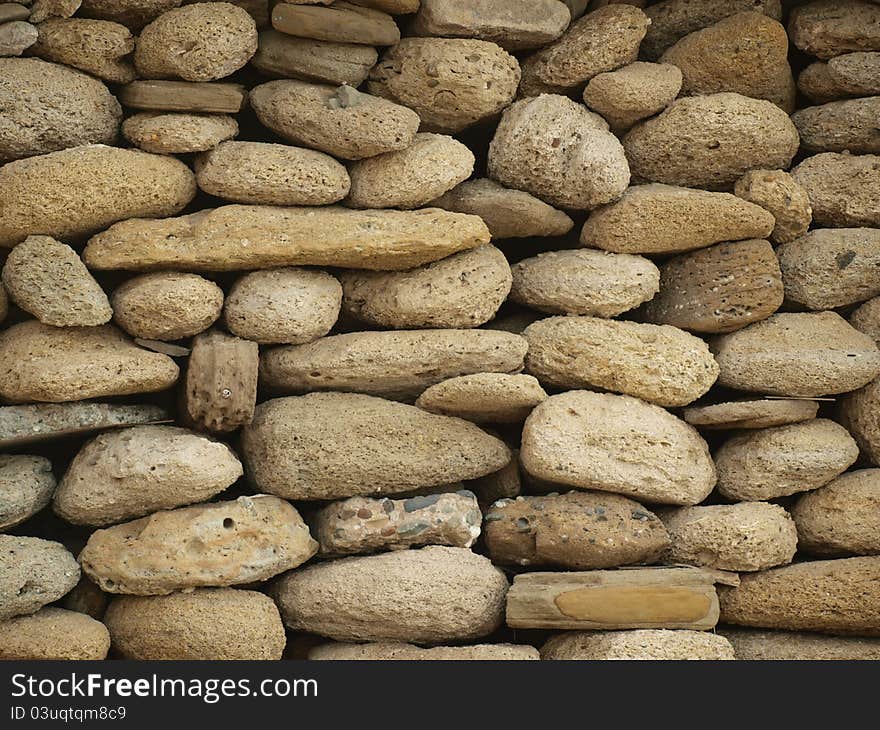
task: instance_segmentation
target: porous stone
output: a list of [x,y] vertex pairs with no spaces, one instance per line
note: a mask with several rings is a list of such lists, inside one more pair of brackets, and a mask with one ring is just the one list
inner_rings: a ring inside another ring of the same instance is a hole
[[356,208],[397,208],[410,209],[420,207],[449,191],[472,174],[475,162],[473,153],[465,145],[449,136],[437,134],[418,133],[409,147],[353,162],[348,166],[351,177],[351,190],[346,202],[350,206]]
[[79,15],[87,17],[112,21],[122,24],[133,30],[138,30],[161,14],[180,5],[182,0],[82,0]]
[[865,98],[829,102],[822,105],[800,109],[791,116],[798,130],[801,140],[801,147],[808,152],[821,152],[880,153],[880,133],[876,124],[877,119],[880,114],[880,96],[872,96]]
[[766,660],[826,661],[831,660],[880,660],[880,640],[867,638],[845,638],[812,633],[787,631],[764,631],[748,629],[724,627],[719,632],[733,645],[736,659],[745,661]]
[[317,513],[311,526],[322,554],[343,555],[402,549],[432,544],[466,548],[471,547],[479,535],[482,516],[475,495],[467,490],[393,500],[386,498],[354,497],[328,505]]
[[487,178],[480,178],[465,181],[443,195],[431,201],[430,206],[452,211],[477,215],[482,218],[488,227],[493,239],[502,239],[528,237],[560,236],[572,229],[574,223],[569,216],[524,191],[507,188]]
[[0,622],[0,659],[21,661],[34,660],[104,660],[110,648],[110,636],[106,627],[100,622],[84,614],[48,606],[28,616],[20,616]]
[[575,570],[602,569],[637,563],[651,563],[657,561],[669,544],[669,537],[658,517],[637,502],[618,495],[589,492],[570,492],[562,495],[521,497],[496,501],[485,515],[484,539],[488,554],[495,563],[523,566],[555,566]]
[[256,87],[250,91],[250,102],[261,123],[289,141],[326,152],[336,157],[348,160],[356,160],[408,147],[413,141],[419,126],[419,116],[412,110],[383,98],[359,92],[347,86],[334,87],[291,80],[277,80]]
[[524,190],[554,206],[577,209],[590,209],[618,198],[628,186],[630,174],[623,148],[603,119],[570,99],[559,95],[543,94],[535,98],[522,99],[506,109],[490,143],[488,161],[488,175],[506,186]]
[[292,505],[273,495],[241,496],[235,501],[211,503],[158,512],[144,518],[93,532],[79,557],[84,572],[106,592],[140,595],[165,595],[179,590],[208,586],[226,586],[263,581],[282,572],[299,566],[317,552],[318,544],[310,537],[308,528]]
[[103,526],[163,510],[208,500],[234,483],[243,473],[241,463],[226,445],[182,428],[164,425],[143,425],[103,434],[85,444],[75,457],[65,473],[54,496],[53,510],[70,523]]
[[728,193],[711,192],[661,184],[648,184],[629,187],[619,200],[592,212],[583,227],[580,239],[583,245],[619,253],[667,254],[698,249],[720,242],[767,237],[774,227],[774,219],[771,213],[752,203],[740,199]]
[[285,145],[260,142],[245,142],[227,141],[198,157],[195,162],[196,179],[200,188],[211,195],[235,202],[255,204],[292,206],[303,205],[325,205],[340,201],[348,194],[351,182],[344,166],[328,155],[318,151]]
[[219,318],[223,307],[223,292],[215,283],[195,274],[171,272],[159,272],[133,277],[115,289],[112,295],[112,303],[115,321],[133,337],[158,340],[176,340],[189,337],[205,330]]
[[40,23],[52,18],[69,18],[78,10],[81,4],[81,0],[34,0],[30,16],[30,21],[35,24]]
[[111,636],[113,647],[127,659],[144,660],[279,660],[286,642],[285,630],[277,608],[270,598],[256,591],[225,588],[203,588],[193,591],[161,596],[118,596],[111,602],[104,620]]
[[864,303],[852,312],[849,318],[849,323],[857,330],[871,337],[880,345],[880,297],[874,297]]
[[880,466],[880,378],[877,378],[858,390],[850,394],[841,401],[840,409],[841,421],[848,429],[856,440],[863,454],[875,465]]
[[249,476],[259,489],[290,499],[332,499],[373,494],[392,494],[441,485],[460,479],[475,479],[503,468],[510,462],[510,452],[503,442],[466,421],[428,413],[415,407],[364,395],[340,393],[317,393],[304,396],[275,399],[258,404],[253,422],[244,428],[242,435],[242,452]]
[[730,92],[679,98],[658,116],[637,125],[622,139],[633,177],[640,181],[648,181],[718,190],[731,189],[736,181],[748,170],[756,168],[787,168],[798,149],[799,141],[797,130],[785,112],[773,103]]
[[844,91],[847,95],[860,96],[872,96],[880,93],[880,52],[857,52],[840,55],[828,60],[827,69],[836,87]]
[[853,391],[863,386],[880,372],[880,352],[871,338],[852,328],[844,319],[834,312],[778,313],[735,332],[717,337],[710,341],[710,347],[720,368],[718,383],[729,388],[780,396],[810,398]]
[[277,392],[296,393],[324,390],[337,390],[370,394],[400,400],[415,399],[428,387],[452,377],[482,372],[516,373],[522,370],[527,344],[525,339],[513,334],[480,329],[426,329],[388,332],[368,331],[329,336],[308,344],[284,346],[268,350],[261,355],[260,376],[262,385]]
[[839,556],[880,554],[880,469],[864,469],[843,474],[819,489],[801,496],[792,508],[792,516],[797,526],[799,550],[809,554],[823,556]]
[[819,405],[816,401],[801,399],[781,399],[770,399],[730,401],[709,405],[688,407],[683,410],[683,417],[686,422],[703,429],[743,429],[766,428],[811,420],[816,417]]
[[0,58],[7,57],[18,57],[37,42],[39,34],[38,28],[30,23],[22,21],[13,21],[0,24]]
[[477,373],[452,378],[431,386],[418,397],[416,405],[430,412],[457,417],[476,422],[503,423],[520,423],[526,418],[533,408],[548,397],[536,378],[529,375],[496,373]]
[[487,245],[458,253],[436,262],[401,272],[372,272],[353,270],[341,273],[343,295],[342,306],[346,313],[362,321],[378,326],[396,328],[466,328],[479,326],[493,317],[508,295],[511,285],[511,271],[504,254],[493,246]]
[[860,0],[818,0],[793,8],[789,16],[788,29],[793,45],[807,53],[822,59],[827,59],[853,51],[880,51],[880,6]]
[[827,63],[823,61],[815,61],[801,71],[797,79],[797,89],[808,99],[817,105],[849,96],[831,73]]
[[405,38],[384,53],[370,73],[367,86],[369,92],[409,107],[419,115],[422,130],[452,134],[483,120],[494,117],[514,99],[520,78],[520,68],[516,59],[495,43],[480,40],[436,38]]
[[645,307],[645,316],[649,321],[676,326],[686,330],[704,333],[730,332],[770,316],[782,305],[784,297],[783,277],[777,255],[768,241],[754,239],[719,244],[683,254],[669,260],[660,267],[660,291]]
[[613,71],[601,73],[592,77],[583,92],[584,103],[592,110],[602,115],[615,130],[624,131],[632,127],[635,123],[660,112],[673,102],[678,95],[682,85],[682,71],[671,63],[650,63],[636,61]]
[[0,199],[6,201],[0,226],[0,246],[15,246],[30,235],[43,234],[62,239],[75,239],[102,229],[117,221],[138,216],[158,217],[176,214],[193,199],[196,191],[195,177],[185,164],[174,158],[101,145],[87,145],[11,162],[0,168]]
[[462,548],[430,546],[417,550],[398,551],[374,556],[354,557],[327,562],[286,574],[275,583],[273,593],[285,623],[291,629],[315,633],[341,641],[405,641],[429,644],[476,639],[490,634],[501,624],[508,584],[506,577],[484,557]]
[[717,489],[722,496],[736,501],[763,501],[819,488],[838,476],[857,460],[859,453],[856,443],[845,428],[830,420],[821,418],[799,423],[750,431],[731,437],[714,454],[718,478]]
[[796,89],[788,59],[788,38],[784,26],[776,20],[760,12],[744,12],[731,15],[704,29],[698,30],[684,37],[663,53],[661,62],[677,66],[683,74],[682,94],[687,96],[725,92],[736,92],[744,96],[771,101],[789,114],[794,110]]
[[4,531],[25,521],[47,506],[52,497],[56,484],[50,461],[44,457],[23,455],[0,455],[0,531]]
[[56,64],[37,59],[0,58],[0,160],[0,164],[19,159],[48,153],[85,144],[111,144],[116,141],[121,114],[120,105],[102,82],[78,71]]
[[814,225],[827,227],[839,227],[880,226],[880,155],[852,155],[828,152],[809,157],[792,170],[792,177],[806,190],[812,208]]
[[724,637],[704,631],[652,629],[640,630],[586,632],[576,631],[557,634],[544,643],[540,651],[542,660],[707,660],[711,661],[735,659],[733,647]]
[[206,151],[214,148],[222,142],[237,137],[239,130],[238,124],[234,117],[227,115],[206,115],[175,113],[141,112],[128,117],[122,124],[122,133],[129,142],[145,151],[160,154],[181,154]]
[[522,64],[521,96],[535,96],[542,93],[566,93],[577,88],[598,74],[610,71],[636,61],[640,44],[651,22],[641,10],[629,5],[609,5],[591,12],[572,23],[559,39],[528,57]]
[[571,314],[601,317],[613,317],[630,310],[651,299],[659,291],[659,270],[650,260],[639,256],[609,253],[588,249],[577,249],[547,252],[523,260],[511,267],[512,279],[510,300],[550,314]]
[[141,270],[180,268],[187,270],[232,271],[302,265],[352,267],[371,270],[402,270],[428,263],[489,242],[490,234],[481,219],[475,216],[432,209],[413,211],[374,210],[358,211],[332,206],[310,208],[230,205],[175,218],[160,220],[130,220],[115,225],[90,240],[82,255],[89,269],[110,269]]
[[175,383],[179,374],[178,367],[170,357],[140,348],[125,337],[122,332],[111,325],[83,328],[55,328],[32,319],[12,326],[0,333],[0,395],[12,402],[42,401],[55,403],[116,395],[128,395],[165,390]]
[[659,515],[669,534],[670,546],[664,557],[664,563],[686,564],[727,571],[750,572],[790,563],[798,547],[798,533],[791,516],[781,506],[760,502],[744,502],[730,505],[691,506],[661,511]]
[[522,333],[528,343],[526,370],[547,385],[558,388],[592,388],[631,395],[656,404],[671,407],[686,405],[706,393],[718,377],[719,370],[706,343],[696,337],[671,326],[646,324],[589,317],[559,316],[540,320],[528,326]]
[[814,631],[833,634],[850,634],[880,637],[880,557],[858,557],[845,559],[810,561],[742,576],[740,586],[719,588],[722,623],[768,628]]
[[775,225],[769,237],[775,243],[779,244],[794,240],[807,232],[812,219],[812,211],[807,191],[793,179],[791,175],[781,170],[751,170],[736,182],[733,192],[736,196],[763,208],[772,214],[775,220]]
[[57,18],[41,23],[38,28],[39,36],[31,52],[48,61],[65,64],[86,72],[110,83],[129,83],[136,78],[135,70],[127,56],[134,50],[135,40],[128,28],[120,24],[107,21],[76,18]]
[[384,46],[396,44],[400,39],[400,32],[393,19],[389,15],[374,8],[367,8],[348,2],[333,2],[329,8],[314,4],[286,3],[276,4],[272,12],[272,24],[275,29],[292,35],[321,40]]
[[706,444],[694,428],[659,407],[628,396],[578,390],[552,396],[534,409],[526,421],[522,435],[521,462],[526,472],[535,478],[582,489],[609,491],[653,503],[688,505],[700,503],[711,491],[716,479],[715,469]]
[[245,10],[227,2],[205,2],[168,10],[142,29],[138,37],[133,59],[139,76],[150,79],[177,78],[194,82],[206,82],[224,78],[244,66],[257,50],[258,35],[254,20]]
[[332,660],[433,661],[444,660],[459,661],[538,660],[540,656],[536,648],[528,645],[500,644],[480,644],[465,646],[441,646],[425,648],[406,643],[386,642],[377,642],[362,644],[335,642],[317,646],[308,653],[308,660]]
[[80,568],[72,554],[60,543],[32,537],[22,537],[0,534],[0,622],[15,616],[34,613],[47,604],[55,602],[71,590],[79,582]]
[[2,271],[3,284],[11,299],[22,309],[32,314],[44,324],[56,326],[93,326],[103,324],[109,321],[113,313],[106,295],[73,249],[47,236],[29,236],[25,241],[17,246],[10,252]]

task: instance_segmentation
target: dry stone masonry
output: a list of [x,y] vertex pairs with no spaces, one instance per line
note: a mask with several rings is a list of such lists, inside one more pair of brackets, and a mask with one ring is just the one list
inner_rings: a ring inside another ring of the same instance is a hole
[[869,0],[21,0],[0,3],[0,659],[618,660],[880,659],[880,2]]

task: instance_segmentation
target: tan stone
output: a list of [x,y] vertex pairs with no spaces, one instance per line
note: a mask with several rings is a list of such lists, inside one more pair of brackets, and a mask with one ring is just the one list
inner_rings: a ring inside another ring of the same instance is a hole
[[880,113],[880,95],[864,98],[829,102],[823,105],[800,109],[792,115],[792,120],[798,128],[801,140],[801,147],[808,152],[821,152],[880,153],[880,134],[877,130],[876,121]]
[[857,330],[871,337],[880,345],[880,297],[874,297],[864,303],[852,312],[849,318],[849,323]]
[[104,619],[111,636],[113,648],[129,660],[279,660],[287,640],[278,610],[270,598],[255,591],[224,588],[208,588],[162,596],[122,596],[114,598]]
[[379,642],[360,644],[338,642],[320,645],[310,650],[308,660],[370,660],[435,661],[442,660],[461,661],[465,660],[486,661],[513,660],[537,660],[541,657],[533,646],[508,644],[481,644],[465,646],[441,646],[426,648],[404,643]]
[[807,192],[813,212],[814,225],[826,227],[839,227],[880,226],[880,155],[853,155],[833,153],[820,153],[805,160],[792,170],[792,176]]
[[417,11],[419,7],[419,0],[352,0],[352,4],[375,9],[392,15],[411,14]]
[[465,482],[466,488],[476,494],[481,510],[486,512],[493,503],[500,499],[514,498],[520,494],[522,488],[519,463],[519,449],[511,449],[511,458],[507,464],[499,470],[478,478]]
[[243,85],[231,83],[208,83],[154,80],[138,80],[121,87],[118,91],[119,100],[127,107],[151,111],[162,111],[196,113],[237,113],[243,109],[248,98],[248,91]]
[[145,151],[160,154],[181,154],[211,150],[221,143],[238,135],[239,127],[234,117],[227,115],[199,115],[195,114],[142,112],[132,115],[123,122],[122,133],[129,142]]
[[753,400],[729,401],[711,405],[689,407],[684,409],[683,417],[686,422],[703,429],[739,429],[766,428],[811,420],[816,417],[820,405],[815,401],[800,399],[762,399]]
[[102,623],[84,614],[53,607],[45,607],[33,614],[10,619],[0,622],[0,659],[21,661],[34,660],[104,660],[110,647],[110,634]]
[[65,19],[57,18],[41,23],[38,28],[39,37],[30,52],[46,60],[65,64],[94,75],[103,80],[113,83],[129,83],[136,78],[135,70],[127,56],[134,50],[135,40],[129,30],[123,25],[107,21],[76,18]]
[[182,0],[82,0],[79,16],[94,18],[113,21],[124,25],[134,30],[139,29],[163,13],[180,5]]
[[734,649],[725,638],[712,633],[687,630],[644,629],[642,630],[590,632],[566,632],[552,637],[541,647],[541,659],[546,660],[711,660],[734,660]]
[[501,469],[510,462],[510,452],[503,442],[466,421],[427,413],[415,407],[360,394],[325,393],[271,400],[258,405],[254,421],[243,429],[242,452],[249,476],[260,490],[295,500],[332,499],[371,494],[387,495],[446,484],[455,480],[477,478]]
[[880,9],[874,4],[860,0],[818,0],[793,8],[788,20],[788,31],[794,46],[811,55],[826,59],[853,51],[871,51],[880,50]]
[[61,607],[67,610],[86,615],[100,621],[104,616],[110,597],[85,576],[81,576],[78,583],[60,602]]
[[316,565],[285,575],[274,584],[273,593],[286,625],[291,629],[315,633],[342,641],[406,641],[429,644],[476,639],[490,634],[501,624],[508,584],[503,574],[484,557],[462,548],[430,546],[417,550],[400,551],[373,556],[345,558]]
[[862,453],[875,465],[880,466],[880,377],[846,396],[841,402],[840,409],[841,421],[854,437]]
[[503,423],[521,423],[533,408],[548,397],[536,378],[529,375],[496,373],[477,373],[451,378],[431,386],[418,397],[416,405],[430,412],[457,417],[476,422]]
[[66,402],[115,395],[127,395],[160,391],[170,387],[176,382],[179,372],[177,365],[169,357],[139,348],[112,325],[84,328],[55,328],[31,319],[12,326],[0,333],[0,396],[14,402]]
[[678,67],[669,63],[656,64],[636,61],[613,71],[601,73],[591,78],[583,93],[584,103],[592,110],[602,115],[616,131],[624,131],[632,127],[635,123],[660,112],[673,102],[678,95],[682,85],[682,73]]
[[0,455],[0,533],[27,520],[48,505],[56,486],[51,462],[42,456],[14,455]]
[[272,26],[278,30],[292,35],[321,40],[384,46],[396,44],[400,39],[399,29],[390,16],[373,8],[364,8],[348,2],[333,2],[332,7],[283,3],[276,4],[272,13]]
[[734,192],[736,196],[760,206],[772,214],[775,219],[775,226],[769,238],[775,243],[786,243],[806,233],[812,219],[812,211],[807,191],[802,187],[787,173],[781,170],[751,170],[736,182]]
[[69,18],[78,10],[81,4],[81,0],[34,0],[30,16],[30,21],[35,24],[43,22],[51,18]]
[[60,543],[32,537],[22,537],[0,534],[0,622],[18,615],[31,614],[48,604],[55,602],[71,590],[79,581],[80,569],[73,555]]
[[880,640],[863,638],[843,638],[811,633],[803,633],[788,631],[765,631],[724,627],[719,631],[733,646],[737,659],[746,661],[765,660],[827,661],[832,660],[880,660]]
[[628,396],[596,393],[588,391],[571,391],[552,396],[534,409],[525,423],[522,438],[521,462],[526,472],[535,478],[579,488],[614,492],[645,501],[664,504],[698,504],[710,493],[715,483],[715,469],[706,444],[695,429],[661,408]]
[[18,57],[37,42],[39,34],[37,27],[30,23],[22,21],[13,21],[0,24],[0,57]]
[[815,61],[801,71],[797,79],[797,88],[802,94],[815,104],[821,104],[849,96],[831,73],[827,63],[823,61]]
[[880,52],[855,52],[834,57],[828,61],[828,72],[832,79],[835,86],[843,90],[847,95],[860,96],[869,96],[880,94]]

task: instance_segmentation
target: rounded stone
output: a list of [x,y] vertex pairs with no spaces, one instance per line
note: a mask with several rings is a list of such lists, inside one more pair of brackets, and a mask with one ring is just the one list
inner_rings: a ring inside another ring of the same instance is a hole
[[624,137],[623,144],[634,179],[715,190],[728,190],[748,170],[756,168],[787,168],[799,147],[798,131],[785,112],[773,103],[729,92],[680,98],[659,115],[636,126]]
[[792,170],[792,176],[807,192],[813,212],[813,221],[817,226],[834,227],[857,227],[861,226],[880,227],[880,155],[853,155],[828,152],[809,157]]
[[628,186],[630,174],[623,148],[617,138],[609,132],[603,119],[570,99],[557,95],[543,94],[535,98],[522,99],[506,109],[490,143],[488,161],[488,175],[506,186],[524,190],[554,206],[577,209],[590,209],[618,198]]
[[849,96],[839,84],[836,78],[832,74],[827,63],[822,61],[815,61],[802,70],[797,79],[798,90],[809,100],[815,104],[821,104]]
[[71,590],[79,582],[80,568],[74,556],[60,543],[32,537],[22,537],[0,534],[0,622],[15,616],[34,613],[47,604],[55,602]]
[[214,148],[222,142],[237,137],[239,130],[238,124],[234,117],[220,114],[204,115],[180,113],[140,112],[129,117],[122,123],[122,133],[129,142],[145,151],[160,154],[182,154],[206,151]]
[[875,122],[880,114],[880,95],[865,98],[829,102],[823,105],[804,108],[797,111],[791,117],[797,128],[800,135],[802,149],[808,152],[849,152],[854,154],[871,153],[880,153],[880,133]]
[[698,338],[674,327],[588,317],[560,316],[540,320],[528,326],[523,333],[529,345],[525,369],[546,385],[566,389],[591,388],[631,395],[646,401],[669,407],[686,405],[706,393],[717,378],[719,370],[705,342]]
[[273,593],[285,623],[291,629],[315,633],[341,641],[406,641],[429,644],[477,639],[492,633],[502,622],[508,583],[503,573],[492,565],[488,559],[463,548],[431,546],[416,550],[400,551],[373,556],[345,558],[308,567],[285,575],[274,584]]
[[880,297],[874,297],[864,303],[853,311],[849,318],[849,323],[857,330],[871,337],[880,345]]
[[513,101],[520,78],[520,68],[516,59],[495,43],[480,40],[439,38],[404,38],[383,54],[370,73],[367,85],[369,92],[401,104],[415,111],[421,120],[421,130],[452,134],[483,120],[492,118]]
[[146,339],[167,340],[177,340],[189,337],[208,329],[219,317],[223,307],[223,292],[216,284],[196,274],[171,272],[157,272],[137,276],[121,284],[113,293],[111,299],[116,322],[132,336]]
[[111,636],[113,647],[127,659],[142,660],[280,660],[286,641],[285,631],[277,608],[270,598],[256,591],[225,588],[204,588],[193,591],[162,596],[121,596],[114,599],[108,609],[104,619]]
[[351,178],[351,190],[346,202],[349,206],[357,208],[397,208],[410,209],[420,207],[449,191],[472,174],[475,162],[473,153],[465,145],[449,136],[437,134],[418,133],[409,147],[351,163],[349,167]]
[[208,500],[234,483],[243,473],[242,466],[230,448],[222,443],[182,428],[164,425],[145,425],[101,434],[83,446],[68,467],[54,496],[53,510],[70,523],[102,526],[163,510]]
[[766,428],[811,420],[816,417],[820,405],[815,401],[800,399],[762,399],[753,400],[730,401],[704,406],[691,406],[683,410],[683,417],[686,422],[703,429],[743,429]]
[[198,157],[195,162],[196,181],[201,189],[211,195],[234,202],[254,204],[288,206],[332,204],[341,200],[348,194],[351,182],[344,166],[328,155],[314,150],[273,143],[226,141]]
[[120,24],[108,21],[76,18],[55,18],[39,24],[38,28],[39,34],[37,42],[30,50],[33,54],[49,61],[65,64],[93,75],[107,82],[124,84],[133,81],[136,77],[135,70],[127,57],[135,49],[135,40],[128,28]]
[[452,378],[432,386],[423,392],[415,402],[418,407],[433,413],[461,418],[479,423],[520,423],[526,418],[533,408],[548,397],[536,378],[529,375],[496,373],[477,373]]
[[805,234],[809,228],[812,218],[812,211],[807,191],[793,179],[791,175],[781,170],[751,170],[736,182],[733,192],[736,196],[763,208],[774,216],[775,225],[769,237],[774,243],[781,244],[791,241]]
[[650,63],[636,61],[613,71],[601,73],[591,78],[583,93],[584,103],[592,110],[603,116],[614,130],[626,131],[637,122],[663,111],[678,95],[682,85],[682,71],[671,63]]
[[710,632],[685,630],[643,629],[642,630],[586,632],[570,631],[552,637],[541,647],[541,659],[546,660],[706,660],[714,661],[735,659],[733,646],[723,637]]
[[408,147],[413,141],[419,126],[419,117],[413,110],[382,98],[359,92],[346,86],[335,87],[290,80],[277,80],[258,86],[250,91],[249,101],[261,123],[282,137],[294,143],[317,149],[344,160],[356,160]]
[[119,103],[102,82],[85,74],[62,65],[31,58],[0,58],[0,164],[23,158],[88,144],[111,144],[115,142],[122,113]]
[[769,631],[724,627],[720,632],[733,646],[737,659],[746,661],[767,660],[823,661],[834,660],[880,660],[880,640],[867,638],[844,638],[812,633],[804,633],[789,631]]
[[798,532],[791,517],[781,506],[760,502],[744,502],[730,505],[691,506],[660,512],[660,518],[668,531],[671,545],[663,560],[668,563],[693,565],[712,569],[741,572],[757,571],[792,562],[798,546]]
[[47,506],[52,497],[56,484],[50,460],[40,456],[16,455],[0,455],[0,531],[4,531],[25,521]]
[[802,51],[822,59],[827,59],[853,51],[880,51],[880,6],[860,0],[817,0],[793,8],[788,20],[788,31],[793,44]]
[[830,420],[820,418],[794,424],[750,431],[731,437],[713,454],[718,476],[717,489],[722,496],[736,501],[764,501],[819,488],[841,474],[857,460],[859,453],[856,443],[845,428]]
[[140,32],[134,54],[134,63],[140,77],[150,79],[177,78],[194,82],[206,82],[223,78],[242,68],[257,50],[258,35],[254,20],[245,10],[228,2],[204,2],[173,9],[163,13]]
[[28,616],[21,616],[0,622],[0,660],[13,660],[22,661],[45,660],[65,661],[76,660],[105,660],[110,647],[110,635],[104,624],[84,614],[48,606]]
[[396,328],[472,328],[485,323],[495,315],[509,293],[511,285],[511,271],[504,254],[493,246],[487,245],[458,253],[436,262],[401,272],[374,272],[351,270],[341,273],[344,312],[360,320],[376,326]]
[[308,660],[329,660],[436,661],[441,660],[464,661],[536,660],[540,658],[537,649],[528,645],[500,644],[480,644],[464,646],[451,646],[421,647],[410,644],[393,642],[353,643],[335,642],[317,646],[308,653]]
[[327,335],[339,316],[343,290],[338,280],[324,271],[294,267],[247,273],[234,283],[225,301],[223,318],[229,331],[240,337],[263,344],[300,344],[310,342]]
[[0,57],[16,57],[20,56],[37,42],[39,35],[37,27],[33,23],[18,20],[0,23]]
[[715,469],[707,445],[694,428],[659,407],[628,396],[579,391],[571,391],[548,398],[534,409],[526,421],[522,435],[521,462],[524,469],[532,478],[583,489],[614,492],[651,503],[689,505],[700,503],[711,492],[716,480]]
[[135,30],[139,29],[163,13],[180,5],[182,0],[82,0],[79,12],[83,17],[95,18],[117,22]]
[[864,455],[875,465],[880,466],[880,378],[877,378],[863,387],[848,395],[841,401],[840,408],[841,421],[854,437]]
[[827,67],[834,84],[841,89],[848,95],[859,96],[869,96],[880,94],[880,52],[855,52],[834,57],[828,61]]

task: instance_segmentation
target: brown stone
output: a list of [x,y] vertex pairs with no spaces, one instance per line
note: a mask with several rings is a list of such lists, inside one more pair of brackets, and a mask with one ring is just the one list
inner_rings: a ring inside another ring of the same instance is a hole
[[856,440],[862,453],[875,465],[880,466],[880,378],[878,378],[845,397],[841,402],[840,409],[841,421],[851,433]]
[[400,39],[400,33],[393,19],[388,15],[372,8],[363,8],[351,3],[339,1],[328,7],[279,3],[273,9],[271,21],[275,29],[291,35],[319,40],[381,46],[395,45]]
[[810,420],[816,417],[819,405],[816,401],[801,399],[761,399],[753,400],[732,401],[702,406],[691,406],[683,410],[683,417],[686,422],[703,429],[728,429],[765,428]]
[[751,170],[736,182],[734,192],[736,196],[760,206],[772,214],[775,219],[775,225],[769,237],[775,243],[785,243],[801,236],[807,232],[812,219],[812,211],[807,191],[794,180],[791,175],[781,170]]
[[56,486],[51,462],[44,457],[23,455],[0,455],[0,533],[27,520],[48,505]]
[[877,119],[880,114],[880,96],[829,102],[823,105],[800,109],[791,116],[799,131],[802,149],[808,152],[848,152],[856,154],[869,153],[880,153],[880,133],[876,124]]
[[856,329],[871,337],[880,345],[880,297],[874,297],[864,303],[853,311],[849,318],[850,324]]
[[613,71],[598,74],[590,79],[583,93],[584,103],[591,109],[602,115],[616,131],[625,131],[637,122],[661,112],[678,96],[682,83],[682,73],[678,67],[669,63],[657,64],[636,61]]
[[39,37],[31,52],[46,60],[65,64],[94,75],[110,83],[129,83],[135,79],[136,73],[127,56],[134,50],[135,40],[129,30],[123,25],[107,21],[76,18],[63,19],[57,18],[41,23],[38,28]]
[[348,43],[339,43],[292,36],[268,28],[260,33],[258,49],[251,61],[252,65],[263,73],[273,77],[294,78],[315,82],[336,85],[346,84],[356,88],[365,80],[378,58],[376,50],[370,46]]
[[869,96],[880,94],[880,52],[855,52],[834,57],[828,61],[828,71],[835,85],[844,91],[847,95],[860,96]]
[[792,170],[792,176],[807,192],[812,208],[814,225],[826,227],[839,227],[880,226],[880,155],[855,155],[832,153],[821,153],[806,159]]
[[30,661],[35,660],[92,660],[104,660],[110,647],[110,636],[105,626],[97,620],[83,614],[54,607],[44,607],[35,613],[10,619],[0,622],[0,660]]
[[497,373],[476,373],[451,378],[431,386],[422,393],[416,401],[417,406],[430,412],[457,417],[476,422],[503,423],[521,423],[533,408],[548,397],[536,378],[530,375]]
[[183,112],[214,113],[236,113],[242,110],[248,98],[247,90],[242,85],[231,83],[202,83],[175,81],[142,80],[132,82],[120,88],[118,93],[121,104],[136,109]]
[[139,29],[163,13],[180,5],[182,0],[82,0],[79,14],[86,17],[108,20],[120,23],[134,30]]
[[854,51],[871,51],[880,50],[880,9],[874,4],[860,0],[817,0],[793,8],[788,20],[788,31],[794,46],[809,54],[825,59]]

